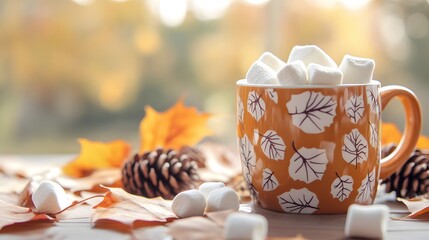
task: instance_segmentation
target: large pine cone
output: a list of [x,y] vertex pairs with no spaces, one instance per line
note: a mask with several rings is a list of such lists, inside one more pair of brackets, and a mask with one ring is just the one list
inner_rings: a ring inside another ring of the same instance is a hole
[[173,150],[165,150],[160,148],[154,151],[147,152],[142,155],[137,154],[130,160],[125,163],[122,170],[122,180],[124,188],[127,192],[138,195],[150,198],[160,196],[166,199],[171,199],[176,195],[182,191],[197,187],[195,183],[199,178],[197,174],[197,163],[185,154],[178,154]]
[[[422,150],[416,149],[411,155],[405,164],[397,171],[387,178],[382,180],[382,184],[386,184],[386,192],[390,192],[395,191],[397,197],[410,198],[423,195],[429,192],[429,159],[427,155],[422,153]],[[396,145],[389,145],[382,148],[382,157],[386,156],[391,153],[395,149]]]

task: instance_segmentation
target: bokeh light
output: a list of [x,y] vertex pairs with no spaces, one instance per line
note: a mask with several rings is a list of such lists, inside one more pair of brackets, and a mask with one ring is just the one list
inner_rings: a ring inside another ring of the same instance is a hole
[[[383,85],[399,84],[413,89],[423,104],[429,101],[427,91],[429,75],[429,0],[177,0],[41,0],[27,1],[5,0],[0,2],[0,114],[0,153],[75,153],[78,149],[75,139],[81,137],[103,141],[122,138],[138,146],[138,124],[144,113],[144,106],[149,105],[160,111],[172,105],[179,97],[184,97],[187,104],[215,114],[211,122],[217,140],[235,147],[235,81],[244,78],[249,67],[264,51],[270,51],[286,61],[293,45],[317,44],[339,64],[346,53],[376,60],[375,78],[381,81]],[[384,112],[383,119],[403,125],[403,110],[393,104]],[[429,119],[429,111],[423,108],[425,119]],[[424,126],[424,133],[429,136],[429,127]]]

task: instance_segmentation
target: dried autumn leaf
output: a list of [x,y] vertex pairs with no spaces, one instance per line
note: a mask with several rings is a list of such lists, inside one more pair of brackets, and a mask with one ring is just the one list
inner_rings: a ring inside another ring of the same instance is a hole
[[95,211],[92,216],[91,221],[94,226],[106,223],[106,222],[119,224],[123,229],[127,229],[144,226],[151,226],[163,224],[175,218],[177,218],[171,210],[171,202],[163,199],[159,197],[150,199],[130,194],[119,188],[106,188],[108,190],[102,202],[95,206]]
[[143,152],[155,149],[157,147],[171,148],[177,150],[185,146],[191,146],[196,144],[203,138],[211,133],[207,126],[207,121],[210,116],[208,113],[199,113],[196,108],[190,107],[186,107],[181,99],[171,108],[164,112],[158,112],[149,106],[145,107],[146,115],[140,123],[140,152]]
[[181,219],[174,222],[168,225],[169,229],[167,233],[171,235],[175,240],[186,240],[190,239],[211,240],[218,240],[223,239],[223,230],[221,226],[214,222],[204,217],[191,217],[189,218]]
[[105,192],[108,190],[104,188],[100,188],[100,184],[105,186],[112,187],[121,187],[120,185],[122,184],[120,180],[122,175],[120,169],[114,168],[116,169],[102,169],[95,171],[90,175],[85,177],[79,178],[72,178],[65,176],[60,176],[55,179],[62,187],[69,190],[69,191],[74,193],[84,191],[101,192]]
[[384,145],[390,144],[393,143],[398,144],[401,139],[402,135],[401,131],[399,130],[395,124],[391,123],[382,123],[381,130],[381,144]]
[[30,208],[22,207],[17,206],[0,200],[0,229],[4,228],[3,227],[19,223],[23,223],[38,220],[51,220],[47,215],[43,214],[37,214],[32,212]]
[[420,136],[416,145],[417,148],[424,149],[429,149],[429,138],[425,136]]
[[[392,143],[397,144],[400,142],[402,135],[401,131],[399,130],[395,124],[391,123],[383,123],[381,127],[382,131],[381,138],[381,144],[384,145],[390,144]],[[425,136],[421,135],[418,140],[417,145],[416,143],[416,148],[424,149],[428,149],[429,147],[429,138]]]
[[102,142],[96,142],[81,138],[78,140],[81,146],[81,152],[79,156],[75,159],[67,164],[63,168],[63,172],[67,175],[75,177],[83,177],[90,174],[96,169],[111,168],[117,168],[121,167],[122,163],[127,159],[130,153],[131,148],[129,144],[121,140],[118,140],[106,143]]
[[414,219],[420,218],[419,219],[423,218],[425,220],[429,220],[429,200],[427,199],[413,199],[405,200],[407,199],[398,198],[398,201],[400,201],[404,203],[407,207],[410,212],[411,213],[403,218],[407,218]]

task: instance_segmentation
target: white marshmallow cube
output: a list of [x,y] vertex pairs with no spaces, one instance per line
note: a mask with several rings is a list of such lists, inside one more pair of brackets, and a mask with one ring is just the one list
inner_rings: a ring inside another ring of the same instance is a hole
[[280,70],[286,63],[285,63],[280,59],[276,56],[270,52],[264,52],[260,57],[258,60],[261,62],[262,62],[268,66],[276,72]]
[[209,195],[207,199],[207,209],[206,207],[207,212],[221,211],[226,210],[231,210],[238,211],[239,207],[239,198],[236,192],[232,189],[228,187],[221,187],[223,188],[214,189]]
[[276,72],[267,65],[261,61],[257,61],[253,63],[246,76],[247,82],[251,84],[278,84],[277,75],[276,77]]
[[268,223],[265,217],[261,215],[236,212],[229,214],[225,221],[224,226],[224,238],[227,240],[265,240],[268,232]]
[[301,60],[298,60],[287,64],[277,72],[277,77],[280,85],[286,85],[290,86],[295,85],[307,85],[308,83],[308,79],[306,66],[304,64]]
[[292,49],[290,54],[289,56],[288,63],[294,62],[295,61],[300,60],[308,67],[309,64],[313,63],[318,64],[324,66],[335,68],[337,67],[337,65],[323,50],[318,47],[314,45],[307,45],[303,46],[296,46]]
[[372,79],[375,64],[374,60],[365,58],[361,58],[348,55],[345,55],[339,67],[343,74],[343,84],[364,84],[369,83]]
[[181,218],[185,218],[195,216],[202,216],[206,207],[206,201],[203,194],[197,190],[193,189],[191,190],[183,191],[175,196],[172,202],[172,206],[171,207],[173,212],[177,217]]
[[317,64],[315,64],[311,63],[308,67],[308,74],[309,84],[314,85],[338,85],[342,83],[342,80],[343,76],[341,72],[338,68],[328,67]]
[[222,182],[207,182],[203,183],[199,186],[199,190],[204,196],[207,199],[210,193],[214,190],[220,188],[225,187],[225,184]]
[[54,214],[59,212],[70,205],[71,201],[68,199],[64,190],[58,183],[52,181],[44,180],[40,184],[32,195],[32,200],[38,212],[43,213]]
[[389,208],[384,205],[373,205],[365,206],[354,204],[352,204],[348,209],[346,221],[345,226],[345,233],[346,237],[369,238],[377,239],[381,239],[385,236],[387,229],[387,221],[389,213]]

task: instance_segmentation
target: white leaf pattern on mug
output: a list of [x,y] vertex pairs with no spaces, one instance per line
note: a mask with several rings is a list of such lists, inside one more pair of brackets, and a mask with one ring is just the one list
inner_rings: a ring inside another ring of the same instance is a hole
[[344,160],[350,164],[355,165],[357,168],[357,164],[367,160],[368,156],[368,144],[366,140],[362,134],[357,130],[359,129],[353,129],[350,133],[345,135],[344,138],[344,143],[342,149],[342,155]]
[[286,147],[284,142],[280,136],[274,131],[272,130],[268,130],[265,134],[261,135],[261,147],[264,154],[269,158],[273,160],[283,160]]
[[366,90],[367,98],[367,102],[370,106],[370,108],[372,112],[378,115],[380,114],[380,107],[378,99],[377,90],[376,86],[368,86]]
[[371,145],[375,148],[377,148],[378,142],[378,131],[375,124],[371,123],[369,123],[370,131],[370,141]]
[[311,214],[320,208],[318,208],[319,201],[317,195],[306,188],[300,189],[292,189],[288,192],[284,192],[284,193],[278,196],[278,200],[281,207],[285,212],[292,213],[296,213]]
[[361,96],[353,96],[349,98],[346,103],[345,106],[346,115],[350,118],[351,122],[355,124],[362,118],[364,110],[365,109],[364,104],[363,97]]
[[268,168],[265,168],[263,171],[262,187],[264,191],[272,191],[276,189],[277,189],[278,185],[279,184],[277,179],[274,174],[275,173]]
[[244,117],[244,106],[242,101],[238,95],[237,100],[237,114],[239,122],[243,123]]
[[264,100],[263,100],[261,95],[259,95],[254,91],[250,91],[252,92],[249,92],[247,103],[247,110],[252,116],[257,121],[259,121],[263,115],[264,115],[266,106]]
[[371,195],[375,185],[375,167],[371,172],[366,175],[366,176],[362,181],[362,183],[358,190],[358,194],[355,200],[361,203],[369,203],[369,202],[371,199]]
[[276,104],[278,103],[278,95],[276,90],[274,89],[266,89],[265,91],[266,93],[272,101]]
[[288,112],[292,117],[292,121],[294,125],[298,127],[306,133],[315,134],[320,133],[325,131],[325,128],[331,125],[336,114],[336,109],[337,103],[333,98],[329,96],[325,96],[318,92],[311,92],[307,91],[297,95],[292,95],[291,99],[286,105]]
[[328,162],[325,149],[310,148],[302,147],[298,150],[296,148],[294,142],[292,142],[292,146],[295,152],[290,161],[289,170],[289,175],[295,180],[300,180],[309,183],[313,182],[313,181],[322,179],[323,176],[326,169],[326,165]]
[[239,147],[241,162],[242,160],[243,169],[247,169],[248,171],[244,173],[248,173],[251,174],[256,166],[256,158],[254,148],[246,134],[239,141]]
[[341,202],[348,198],[353,189],[353,184],[354,182],[352,177],[347,175],[342,176],[340,177],[337,172],[336,175],[338,177],[334,180],[331,186],[331,193],[333,197],[334,198],[338,198]]

